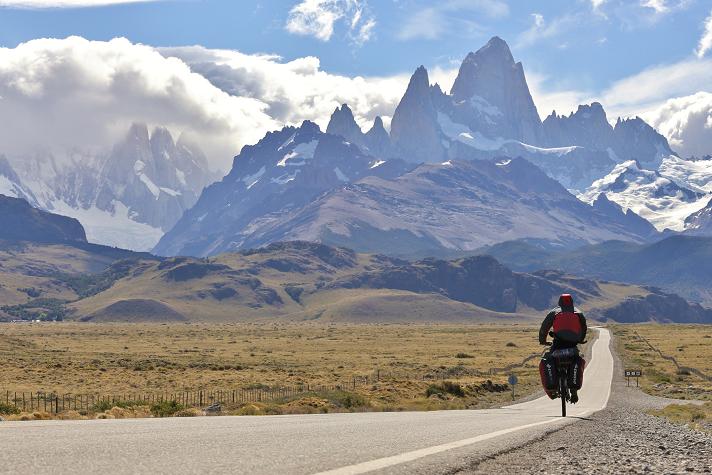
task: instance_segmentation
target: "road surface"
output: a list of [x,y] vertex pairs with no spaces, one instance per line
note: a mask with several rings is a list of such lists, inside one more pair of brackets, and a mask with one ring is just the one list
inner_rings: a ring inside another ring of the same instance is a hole
[[609,331],[598,328],[599,335],[592,347],[592,359],[587,366],[579,403],[569,408],[569,417],[564,420],[560,417],[560,402],[544,397],[524,403],[497,409],[455,411],[262,416],[73,421],[3,422],[0,427],[0,473],[228,473],[351,474],[372,472],[391,473],[447,473],[456,469],[466,457],[491,455],[509,447],[514,447],[554,429],[590,416],[605,407],[609,399],[613,369]]

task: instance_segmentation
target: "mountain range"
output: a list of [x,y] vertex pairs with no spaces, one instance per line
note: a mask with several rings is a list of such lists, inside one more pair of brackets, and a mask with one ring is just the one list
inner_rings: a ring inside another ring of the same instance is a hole
[[167,129],[157,126],[150,135],[146,124],[134,124],[110,152],[83,153],[75,151],[64,155],[40,154],[32,156],[10,157],[0,156],[0,193],[9,196],[23,198],[36,207],[78,219],[86,229],[88,239],[93,242],[138,250],[150,250],[162,235],[175,224],[185,211],[195,203],[203,188],[216,179],[216,175],[209,170],[206,157],[197,146],[181,138],[176,143]]
[[[620,120],[612,127],[601,104],[584,105],[568,116],[551,115],[542,122],[530,94],[521,63],[516,63],[506,43],[497,37],[464,59],[449,95],[430,83],[425,67],[416,69],[386,131],[379,117],[367,133],[363,133],[346,103],[335,110],[325,132],[309,122],[270,133],[256,145],[244,148],[234,160],[232,170],[223,180],[208,187],[198,201],[161,240],[153,251],[163,255],[208,255],[254,247],[285,240],[308,240],[343,246],[366,252],[383,252],[398,256],[443,255],[453,251],[469,251],[498,242],[526,238],[546,239],[569,248],[614,239],[642,242],[654,238],[666,228],[681,231],[688,227],[705,230],[704,224],[685,224],[685,218],[702,209],[701,200],[708,199],[707,183],[698,183],[694,191],[670,179],[668,186],[641,190],[637,179],[617,178],[635,164],[641,174],[662,175],[643,166],[680,170],[687,164],[673,153],[665,138],[639,118]],[[666,201],[663,206],[648,199],[651,193]],[[616,180],[623,185],[609,189],[604,185]]]
[[[276,243],[257,249],[219,254],[210,258],[176,257],[164,258],[87,243],[81,226],[76,220],[38,210],[19,198],[0,198],[0,229],[6,230],[0,237],[0,321],[13,319],[74,320],[98,322],[135,321],[167,322],[186,321],[222,322],[264,319],[370,322],[413,321],[517,321],[540,318],[562,292],[572,292],[591,318],[601,320],[712,323],[712,312],[679,296],[654,288],[579,277],[562,271],[514,272],[489,255],[475,255],[447,260],[432,258],[409,261],[378,254],[357,253],[350,249],[303,241]],[[630,243],[611,243],[612,257],[628,266],[637,265],[643,276],[654,273],[673,275],[678,282],[709,278],[707,271],[689,267],[652,259],[642,265],[651,251],[643,248],[634,258]],[[663,252],[681,252],[694,258],[708,258],[710,238],[677,237],[686,242],[661,241]],[[615,269],[615,261],[609,259],[600,269]]]
[[542,269],[554,269],[589,278],[656,286],[712,307],[712,265],[712,237],[680,235],[674,235],[656,242],[641,244],[619,241],[610,241],[568,250],[538,241],[510,241],[481,249],[476,253],[491,255],[516,271],[530,272]]
[[665,138],[638,117],[610,121],[601,103],[584,104],[567,116],[552,112],[542,121],[528,86],[523,65],[515,60],[506,42],[495,36],[485,46],[465,56],[449,93],[430,81],[426,68],[416,68],[387,128],[379,116],[365,133],[358,125],[347,103],[336,108],[324,132],[312,121],[270,132],[258,143],[244,147],[234,159],[231,170],[219,182],[199,148],[181,137],[175,142],[168,129],[135,124],[110,152],[0,158],[0,193],[24,199],[39,208],[77,218],[85,227],[89,241],[140,250],[152,249],[156,254],[206,256],[258,247],[285,240],[306,240],[403,257],[455,255],[506,241],[535,238],[569,249],[616,239],[642,244],[676,233],[703,235],[712,234],[712,160],[677,157]]

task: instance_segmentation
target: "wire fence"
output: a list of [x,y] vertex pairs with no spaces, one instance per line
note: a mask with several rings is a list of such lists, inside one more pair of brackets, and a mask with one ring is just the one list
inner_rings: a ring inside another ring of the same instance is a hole
[[88,394],[60,394],[49,392],[17,392],[5,391],[4,398],[0,399],[0,403],[4,403],[6,407],[14,407],[22,412],[44,411],[50,413],[59,413],[72,410],[79,411],[98,411],[118,405],[131,406],[137,406],[142,405],[149,406],[166,402],[174,402],[184,407],[202,407],[217,403],[221,404],[255,402],[265,402],[288,398],[311,392],[320,392],[342,390],[346,388],[341,385],[303,385],[305,386],[244,388],[229,390],[204,390],[152,393]]
[[441,381],[472,376],[481,377],[490,377],[499,373],[508,373],[517,368],[523,367],[530,361],[541,355],[537,353],[528,356],[519,362],[503,367],[480,370],[463,365],[435,369],[425,373],[418,373],[410,371],[396,371],[376,369],[372,374],[352,376],[349,380],[333,384],[306,384],[290,386],[277,386],[257,385],[233,389],[200,390],[144,393],[126,392],[110,394],[88,393],[75,393],[61,394],[46,391],[20,392],[7,390],[0,393],[0,404],[4,403],[7,408],[14,408],[24,412],[43,411],[56,414],[68,411],[96,411],[119,405],[130,406],[145,405],[149,406],[166,402],[174,402],[184,407],[203,407],[214,404],[234,404],[283,400],[314,392],[346,391],[383,382],[408,380]]
[[660,350],[654,346],[645,338],[636,331],[634,331],[635,335],[655,352],[663,359],[669,361],[674,364],[676,368],[678,373],[682,373],[693,374],[699,377],[704,380],[708,381],[712,381],[712,376],[706,374],[697,368],[685,366],[679,364],[675,357],[666,355]]

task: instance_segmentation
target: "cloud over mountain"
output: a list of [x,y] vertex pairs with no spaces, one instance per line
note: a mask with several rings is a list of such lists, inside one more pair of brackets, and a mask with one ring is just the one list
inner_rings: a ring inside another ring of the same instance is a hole
[[699,157],[712,154],[712,93],[706,92],[699,92],[693,95],[667,100],[664,105],[648,115],[654,127],[669,139],[671,146],[683,156],[695,155]]
[[217,87],[233,95],[253,98],[267,104],[266,112],[277,121],[297,125],[306,119],[311,120],[325,128],[334,109],[344,103],[348,103],[357,121],[363,126],[369,125],[377,115],[390,118],[408,81],[408,74],[379,77],[346,76],[330,73],[321,69],[319,58],[308,56],[285,62],[275,55],[249,55],[233,50],[222,50],[193,47],[161,48],[160,52],[166,56],[179,58]]
[[[47,151],[59,153],[79,147],[90,150],[104,149],[115,143],[133,122],[166,126],[177,137],[182,133],[197,140],[214,167],[225,170],[243,145],[254,143],[267,132],[288,124],[297,125],[307,118],[325,128],[333,109],[344,103],[349,104],[356,120],[363,127],[370,126],[376,116],[382,116],[386,127],[408,81],[409,73],[378,77],[349,76],[331,73],[322,69],[319,58],[308,56],[286,61],[275,55],[245,54],[238,51],[210,49],[199,46],[159,48],[134,43],[122,38],[106,41],[89,41],[79,36],[63,39],[37,39],[9,48],[0,48],[0,152],[10,155],[27,155]],[[548,87],[532,73],[532,93],[540,112],[546,116],[554,107],[560,112],[572,111],[578,103],[599,98],[609,109],[611,118],[639,111],[665,134],[682,154],[704,154],[712,152],[712,143],[704,112],[707,96],[698,104],[690,103],[687,97],[705,88],[711,78],[710,59],[696,59],[650,69],[618,82],[600,94],[572,90],[556,91]],[[430,79],[449,91],[457,69],[431,68]],[[671,96],[680,98],[664,102]]]
[[102,148],[115,141],[133,121],[164,125],[177,132],[197,136],[209,155],[227,161],[241,145],[256,141],[268,129],[276,127],[277,123],[266,112],[267,104],[253,98],[232,96],[216,87],[201,75],[192,72],[186,64],[175,58],[166,58],[152,47],[135,44],[120,38],[105,42],[70,37],[65,39],[40,39],[21,44],[14,48],[0,48],[0,140],[4,154],[30,154],[38,152],[57,152],[78,147],[89,148]]

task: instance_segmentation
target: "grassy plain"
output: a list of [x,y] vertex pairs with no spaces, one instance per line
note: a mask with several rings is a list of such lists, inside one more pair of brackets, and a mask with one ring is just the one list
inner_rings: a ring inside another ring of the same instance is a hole
[[[438,325],[392,324],[339,325],[268,323],[242,324],[119,324],[41,323],[41,324],[0,324],[0,391],[119,394],[129,392],[171,392],[195,390],[228,390],[264,385],[269,387],[350,383],[354,376],[373,376],[379,371],[381,381],[349,387],[349,394],[318,394],[282,401],[278,407],[235,408],[238,413],[287,412],[345,410],[382,410],[484,407],[511,399],[505,372],[481,376],[474,373],[519,362],[541,350],[536,339],[536,328],[526,325]],[[534,392],[539,386],[536,359],[513,371],[519,376],[518,395]],[[462,392],[443,385],[444,380],[461,386]],[[345,397],[355,398],[348,404],[342,404]]]
[[682,404],[672,404],[660,410],[656,410],[649,412],[653,415],[660,417],[664,417],[678,424],[686,424],[696,429],[712,432],[712,402],[708,401],[702,405]]
[[671,361],[664,359],[650,345],[658,349],[664,355],[675,358],[680,367],[694,368],[712,377],[712,325],[643,324],[641,325],[614,325],[613,329],[618,339],[619,353],[623,358],[627,369],[641,369],[643,374],[639,381],[644,391],[654,395],[682,399],[695,399],[712,401],[712,381],[707,380],[685,370],[681,370]]

